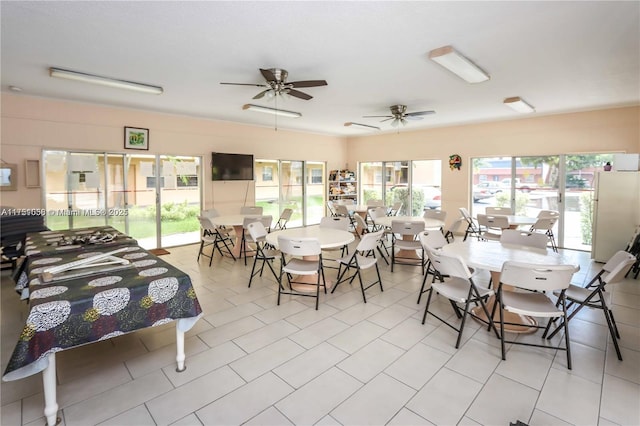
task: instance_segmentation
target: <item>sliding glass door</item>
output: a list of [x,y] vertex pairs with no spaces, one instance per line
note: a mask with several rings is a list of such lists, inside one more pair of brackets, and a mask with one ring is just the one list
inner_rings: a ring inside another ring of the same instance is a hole
[[157,156],[153,155],[54,151],[44,151],[45,177],[44,205],[48,213],[46,219],[47,226],[52,229],[69,229],[105,225],[110,225],[138,240],[139,244],[147,249],[199,242],[199,226],[197,216],[201,208],[201,157]]
[[560,212],[560,218],[554,226],[553,232],[559,247],[590,251],[591,247],[593,184],[595,173],[607,161],[611,161],[614,154],[566,154],[549,156],[476,158],[472,159],[473,169],[472,184],[472,214],[484,213],[487,206],[511,207],[516,214],[536,217],[541,210],[554,210]]

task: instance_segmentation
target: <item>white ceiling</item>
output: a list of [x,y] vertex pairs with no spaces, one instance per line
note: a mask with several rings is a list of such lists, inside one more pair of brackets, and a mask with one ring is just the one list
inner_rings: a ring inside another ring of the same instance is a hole
[[[22,94],[141,109],[271,127],[276,125],[274,116],[242,110],[243,104],[250,103],[274,107],[273,101],[251,99],[261,88],[220,85],[219,82],[263,83],[258,68],[283,68],[289,71],[289,81],[325,79],[329,86],[301,89],[315,98],[307,101],[294,98],[278,100],[278,107],[303,113],[303,118],[278,118],[276,127],[324,134],[349,136],[369,134],[375,131],[342,126],[347,120],[377,126],[379,120],[361,116],[388,114],[390,105],[405,104],[410,111],[434,110],[438,113],[407,124],[406,130],[522,117],[501,103],[505,97],[520,96],[534,106],[540,115],[640,104],[640,2],[406,2],[402,1],[368,2],[163,2],[1,2],[1,80],[3,93],[11,86],[21,87]],[[491,74],[491,81],[470,85],[428,59],[428,51],[450,44]],[[163,86],[164,95],[149,95],[48,77],[51,66]],[[397,131],[385,122],[381,131]]]

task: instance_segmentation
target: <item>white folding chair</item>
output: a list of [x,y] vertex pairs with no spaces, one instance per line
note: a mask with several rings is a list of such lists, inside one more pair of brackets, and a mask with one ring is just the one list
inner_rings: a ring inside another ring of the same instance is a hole
[[480,231],[475,221],[466,208],[460,206],[459,210],[461,214],[467,225],[464,236],[463,241],[465,241],[469,235],[474,236],[480,240]]
[[514,215],[513,210],[509,207],[498,207],[490,206],[485,208],[485,214],[490,215]]
[[252,217],[243,217],[243,230],[241,238],[241,254],[244,258],[245,265],[247,265],[247,254],[249,250],[249,243],[255,243],[252,238],[248,231],[248,224],[255,222],[261,222],[268,233],[270,230],[271,225],[273,220],[271,215],[264,215],[266,216]]
[[[422,321],[425,325],[427,314],[430,314],[454,330],[458,332],[455,348],[459,348],[467,316],[472,316],[476,318],[469,308],[472,303],[479,303],[487,318],[491,318],[485,304],[486,299],[495,293],[492,290],[476,285],[473,279],[473,273],[459,256],[437,250],[426,249],[427,254],[434,268],[441,276],[446,277],[442,282],[434,281],[428,290],[429,294]],[[448,299],[452,304],[457,317],[462,320],[459,328],[429,310],[433,291]],[[499,336],[493,322],[489,320],[488,325]],[[464,305],[462,314],[460,312],[460,304]]]
[[[575,270],[574,265],[545,265],[508,261],[503,264],[496,299],[492,313],[488,318],[493,318],[494,311],[499,308],[502,359],[506,361],[506,354],[505,343],[515,344],[562,350],[566,350],[568,370],[572,368],[571,359],[569,329],[566,321],[562,321],[559,328],[565,329],[565,346],[551,347],[547,345],[530,343],[517,340],[506,340],[504,326],[504,311],[526,316],[551,319],[567,317],[567,308],[565,294]],[[551,300],[548,294],[557,290],[558,304]],[[512,291],[503,291],[503,285],[517,287]],[[545,329],[547,325],[530,325],[536,328]]]
[[[202,228],[201,243],[197,260],[199,261],[201,255],[211,258],[210,259],[209,267],[211,265],[214,252],[216,248],[222,257],[225,253],[235,261],[236,259],[232,252],[233,243],[230,237],[229,230],[215,226],[209,217],[200,216],[198,219]],[[212,246],[211,256],[207,256],[203,251],[208,245]]]
[[[278,295],[277,304],[279,305],[282,294],[310,297],[316,297],[315,309],[318,311],[320,287],[324,287],[324,291],[326,295],[326,285],[324,273],[322,266],[322,251],[318,239],[314,238],[290,238],[280,235],[278,237],[278,247],[281,253],[281,265],[279,278]],[[295,290],[291,284],[296,284],[308,286],[315,286],[316,290],[315,294]],[[303,277],[306,276],[316,276],[316,283],[295,281],[294,275]],[[282,279],[286,273],[289,289],[285,290]]]
[[285,208],[282,212],[279,218],[274,227],[274,229],[278,229],[282,230],[286,229],[286,225],[287,223],[290,219],[292,215],[293,211],[293,209],[289,208]]
[[[603,311],[616,352],[619,360],[622,361],[622,357],[618,342],[620,335],[611,308],[611,291],[607,292],[605,286],[614,284],[620,282],[635,263],[636,259],[632,254],[621,250],[615,253],[603,266],[601,270],[590,282],[587,287],[583,287],[571,284],[565,292],[565,296],[568,302],[569,309],[576,305],[566,320],[568,323],[584,306],[599,309]],[[561,327],[557,327],[548,337],[549,339],[553,337]],[[552,323],[550,321],[544,334],[547,334]]]
[[504,216],[493,216],[482,214],[478,214],[477,217],[480,233],[480,239],[499,241],[501,237],[502,231],[509,228],[508,218]]
[[[443,225],[445,223],[447,212],[442,210],[436,209],[425,209],[422,217],[427,218],[434,219],[442,221]],[[444,234],[443,226],[434,229],[439,229]]]
[[[337,281],[331,292],[332,294],[340,283],[349,280],[350,285],[357,276],[359,281],[362,293],[364,303],[366,303],[365,291],[376,284],[380,284],[380,290],[383,291],[383,287],[375,253],[375,250],[378,246],[378,240],[384,235],[384,230],[363,235],[354,252],[351,256],[347,256],[337,259],[339,266]],[[361,271],[375,267],[377,280],[364,286]],[[355,270],[351,275],[345,276],[349,270]]]
[[514,229],[504,229],[500,237],[500,242],[503,244],[509,244],[530,247],[545,250],[548,239],[546,235],[538,233]]
[[[248,224],[247,229],[252,240],[255,244],[255,255],[249,282],[248,287],[250,287],[254,276],[258,274],[262,276],[265,264],[268,266],[277,282],[279,282],[279,275],[273,268],[272,263],[279,255],[279,251],[268,247],[266,240],[267,230],[261,221],[256,221]],[[257,264],[260,260],[262,264],[258,270],[256,270]]]
[[242,206],[240,210],[240,214],[245,215],[262,215],[263,213],[263,208],[260,206]]
[[[320,228],[335,229],[341,230],[349,232],[350,228],[350,219],[342,216],[330,217],[322,217],[319,226]],[[340,257],[348,253],[348,245],[346,244],[341,247],[329,248],[322,249],[326,252],[330,252],[341,251]]]
[[539,217],[534,224],[530,227],[530,231],[543,235],[545,238],[545,247],[548,241],[551,245],[553,251],[557,252],[558,250],[553,232],[553,228],[555,224],[556,219],[548,217]]
[[[425,254],[421,244],[418,239],[418,235],[425,230],[425,225],[424,220],[414,221],[391,220],[392,241],[391,260],[391,272],[393,272],[394,264],[398,264],[420,266],[424,275],[425,261]],[[420,252],[419,256],[416,252]]]
[[[423,251],[428,250],[438,250],[449,243],[448,242],[439,230],[426,230],[419,234],[419,240],[423,248]],[[433,278],[432,283],[437,279],[443,282],[443,278],[433,266],[430,258],[427,255],[425,270],[425,272],[417,301],[418,305],[421,300],[422,294],[428,291],[425,288],[428,276],[431,274]]]

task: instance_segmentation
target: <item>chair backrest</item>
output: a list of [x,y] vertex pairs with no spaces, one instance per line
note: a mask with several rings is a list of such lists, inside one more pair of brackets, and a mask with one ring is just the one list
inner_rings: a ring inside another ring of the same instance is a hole
[[435,270],[444,276],[456,277],[464,279],[469,279],[472,275],[471,271],[460,256],[452,253],[447,253],[440,250],[427,249],[427,255]]
[[440,230],[426,230],[420,233],[419,238],[421,243],[424,248],[433,249],[439,249],[448,244],[446,239]]
[[425,230],[425,225],[424,220],[416,221],[391,220],[391,229],[394,234],[403,235],[412,235],[416,236],[417,235]]
[[552,229],[555,223],[556,219],[548,218],[549,217],[543,218],[538,218],[534,224],[529,228],[533,231],[539,230],[546,231]]
[[492,216],[484,214],[478,214],[477,216],[478,224],[482,227],[486,228],[499,229],[508,229],[509,227],[508,218],[504,216]]
[[261,221],[261,216],[248,216],[243,218],[243,228],[247,229],[249,224],[255,222]]
[[280,216],[279,220],[287,221],[291,218],[293,211],[293,209],[289,208],[285,208],[282,212]]
[[485,208],[485,214],[490,215],[513,215],[513,210],[509,207],[491,207],[491,206]]
[[554,219],[554,223],[559,217],[559,212],[554,210],[540,210],[537,216],[537,218],[545,218]]
[[330,216],[321,218],[320,224],[320,228],[326,228],[337,229],[347,231],[349,231],[350,224],[350,220],[347,218],[342,216],[338,216],[334,217]]
[[357,227],[362,229],[362,231],[360,232],[364,233],[368,232],[368,226],[365,221],[360,214],[356,214],[352,217],[354,217],[356,224]]
[[334,204],[335,215],[337,216],[344,217],[349,217],[349,212],[347,208],[344,204]]
[[391,216],[395,216],[399,215],[401,211],[403,206],[403,202],[394,202],[392,206],[389,210],[388,214]]
[[240,214],[251,215],[262,215],[263,213],[263,208],[260,206],[242,206],[240,210]]
[[545,249],[548,242],[548,238],[546,234],[514,229],[506,229],[501,233],[500,242],[503,244],[510,244],[531,247],[541,249]]
[[281,235],[278,235],[278,249],[284,254],[294,256],[313,256],[321,254],[321,249],[319,241],[317,238],[293,238]]
[[329,200],[326,204],[330,214],[333,215],[337,214],[336,213],[335,210],[335,205],[333,201]]
[[267,230],[261,221],[255,221],[247,225],[247,228],[252,239],[257,242],[263,238],[268,234]]
[[211,218],[220,216],[218,211],[216,209],[212,208],[213,209],[208,209],[201,211],[201,212],[200,216],[205,217]]
[[428,218],[440,220],[444,222],[446,218],[447,212],[442,210],[434,209],[428,209],[424,211],[423,216],[424,218]]
[[378,218],[386,216],[386,208],[383,206],[378,206],[374,207],[368,208],[368,213],[371,218],[374,222]]
[[268,231],[270,231],[272,224],[273,220],[273,216],[271,215],[263,215],[259,220],[267,230]]
[[200,225],[203,230],[214,230],[215,228],[214,224],[211,221],[210,217],[204,216],[198,216],[198,218]]
[[545,291],[549,291],[566,289],[570,284],[571,279],[575,271],[575,265],[549,265],[531,264],[522,262],[506,261],[503,265],[500,278],[501,283],[529,290]]
[[371,200],[367,200],[367,206],[370,207],[384,206],[384,204],[382,200],[376,199],[369,199]]
[[475,227],[475,225],[472,217],[467,209],[463,207],[460,207],[459,210],[463,218],[464,218],[468,225],[470,225],[473,227]]
[[376,232],[372,232],[362,236],[362,237],[356,248],[356,252],[366,252],[374,250],[377,246],[378,242],[382,237],[385,231],[381,230]]
[[602,281],[607,284],[612,284],[618,282],[624,278],[624,277],[637,260],[635,256],[630,253],[621,250],[615,253],[605,264],[602,269],[607,272],[602,277]]

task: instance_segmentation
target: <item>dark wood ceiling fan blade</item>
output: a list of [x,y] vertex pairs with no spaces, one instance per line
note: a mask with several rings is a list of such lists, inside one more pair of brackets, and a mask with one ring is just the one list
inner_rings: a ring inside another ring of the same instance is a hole
[[275,81],[277,80],[276,77],[272,71],[268,69],[264,69],[260,68],[260,71],[262,75],[265,79],[267,81]]
[[410,117],[423,116],[433,114],[435,114],[435,111],[431,110],[427,111],[420,111],[408,113],[405,114],[405,117]]
[[289,89],[285,92],[287,93],[291,96],[293,96],[304,100],[308,100],[312,99],[312,96],[300,91],[293,89]]
[[366,116],[363,116],[363,118],[394,118],[394,116],[384,115],[370,115]]
[[[384,120],[379,121],[381,122],[385,122],[391,120],[398,120],[394,117],[392,116],[387,118]],[[393,123],[392,124],[393,126]]]
[[237,85],[244,86],[261,87],[267,87],[267,85],[263,84],[242,83],[234,83],[222,82],[219,84],[226,85]]
[[417,115],[412,116],[407,114],[407,115],[404,116],[404,119],[409,120],[415,121],[424,119],[424,117],[422,116],[415,116]]
[[267,93],[272,89],[268,89],[259,93],[252,98],[255,99],[260,99],[264,97],[266,93]]
[[307,80],[309,81],[304,81],[288,82],[287,84],[291,85],[292,87],[301,88],[309,87],[326,86],[327,82],[324,80]]

